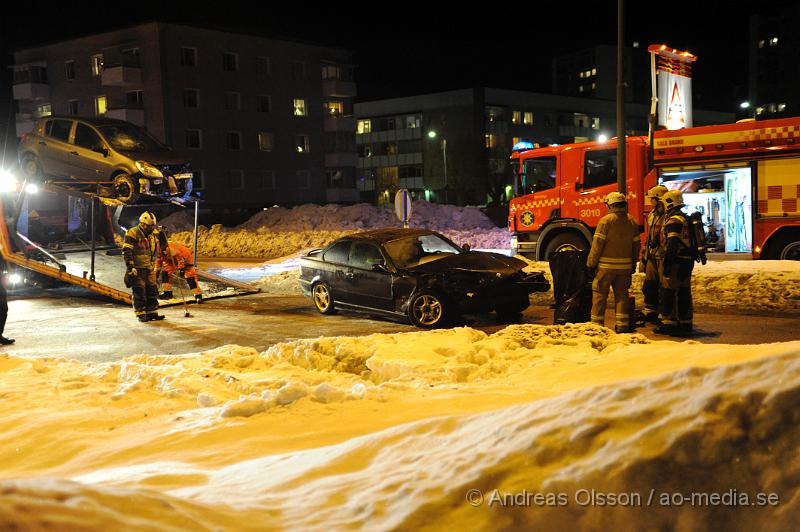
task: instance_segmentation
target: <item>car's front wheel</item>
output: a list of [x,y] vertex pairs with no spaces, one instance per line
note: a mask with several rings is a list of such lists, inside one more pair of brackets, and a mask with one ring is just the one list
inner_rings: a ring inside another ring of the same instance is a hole
[[312,289],[312,294],[314,305],[317,311],[323,314],[333,314],[335,310],[333,297],[329,285],[324,282],[317,282]]
[[433,328],[444,326],[450,317],[450,308],[448,304],[438,293],[428,290],[424,290],[414,295],[409,303],[408,312],[409,318],[413,325],[422,328]]
[[119,174],[114,177],[113,186],[119,201],[128,204],[134,203],[139,196],[139,186],[137,180],[128,174]]

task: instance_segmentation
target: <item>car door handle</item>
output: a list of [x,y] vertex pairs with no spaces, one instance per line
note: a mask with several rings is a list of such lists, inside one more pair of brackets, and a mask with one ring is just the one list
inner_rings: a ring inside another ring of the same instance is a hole
[[356,274],[352,272],[347,272],[343,275],[349,279],[351,279],[355,278]]

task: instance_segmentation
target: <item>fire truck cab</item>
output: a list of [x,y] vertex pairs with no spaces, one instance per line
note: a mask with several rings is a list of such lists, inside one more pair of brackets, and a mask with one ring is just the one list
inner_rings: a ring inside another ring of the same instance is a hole
[[[650,206],[645,201],[644,193],[657,183],[683,191],[688,213],[699,210],[703,215],[710,252],[733,254],[769,259],[800,259],[800,118],[785,119],[659,131],[655,133],[652,150],[645,137],[627,137],[626,142],[626,182],[630,213],[642,226]],[[515,195],[510,204],[509,229],[512,233],[512,249],[541,261],[563,246],[588,248],[594,229],[606,210],[602,200],[608,193],[616,190],[616,140],[604,143],[592,142],[517,151],[511,155]]]

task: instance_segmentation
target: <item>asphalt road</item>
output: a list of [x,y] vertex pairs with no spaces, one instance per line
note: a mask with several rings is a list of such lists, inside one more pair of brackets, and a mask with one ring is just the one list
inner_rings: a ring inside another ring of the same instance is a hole
[[[319,336],[362,335],[374,333],[407,332],[417,330],[408,324],[351,313],[323,316],[313,310],[310,301],[301,296],[275,296],[260,294],[212,300],[200,305],[188,305],[192,317],[185,317],[182,305],[161,309],[167,320],[145,324],[137,322],[131,308],[90,295],[77,287],[18,295],[11,298],[5,335],[17,339],[16,344],[0,348],[0,352],[28,356],[61,356],[87,361],[110,361],[136,354],[174,354],[198,352],[229,344],[252,346],[260,351],[280,341]],[[800,340],[800,316],[695,313],[696,333],[692,339],[706,343],[750,344]],[[552,310],[545,306],[532,306],[523,314],[523,323],[552,324]],[[488,316],[475,319],[471,326],[490,333],[507,326]],[[638,331],[651,338],[668,338],[653,334],[650,327]],[[613,327],[613,316],[609,313],[606,323]]]

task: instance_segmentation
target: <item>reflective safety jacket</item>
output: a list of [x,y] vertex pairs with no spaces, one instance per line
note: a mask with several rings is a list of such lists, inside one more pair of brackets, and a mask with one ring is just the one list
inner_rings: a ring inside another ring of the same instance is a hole
[[647,215],[647,233],[645,245],[642,251],[642,260],[647,261],[653,258],[660,259],[663,255],[663,248],[661,244],[661,233],[663,225],[665,212],[657,212],[655,209]]
[[153,269],[158,255],[159,246],[155,234],[146,235],[139,225],[138,225],[126,231],[123,246],[123,257],[128,268],[132,268]]
[[661,239],[663,250],[663,256],[665,261],[673,261],[677,259],[693,260],[692,249],[692,237],[690,233],[692,230],[689,219],[681,212],[679,208],[674,208],[667,212],[661,232]]
[[605,216],[600,220],[596,229],[587,262],[587,267],[631,273],[634,264],[638,259],[640,248],[640,234],[638,225],[628,213],[625,207],[612,208],[610,213]]
[[[169,272],[182,269],[188,266],[193,267],[194,263],[194,258],[191,250],[182,243],[178,242],[169,241],[168,246],[169,249],[161,253],[157,262],[156,268]],[[170,252],[172,256],[172,261],[170,258]]]

